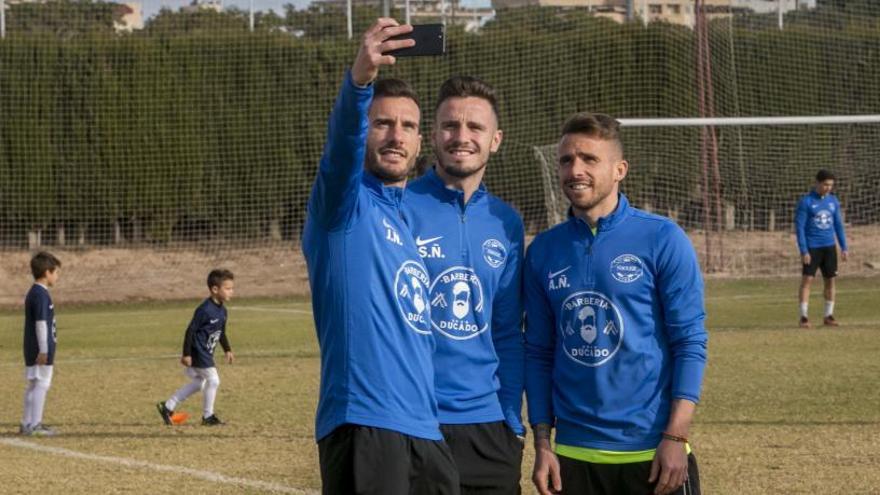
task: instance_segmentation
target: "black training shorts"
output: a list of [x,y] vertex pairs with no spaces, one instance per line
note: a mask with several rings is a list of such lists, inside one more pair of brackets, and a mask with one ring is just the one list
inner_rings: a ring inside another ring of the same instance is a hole
[[346,424],[336,429],[318,442],[323,495],[371,494],[375,495],[459,495],[459,477],[449,449],[444,440],[434,441],[414,437],[390,430],[350,424]]
[[837,255],[837,251],[835,246],[828,246],[824,247],[808,249],[811,260],[809,264],[803,264],[803,269],[802,274],[805,276],[815,276],[817,269],[820,269],[824,278],[832,278],[836,276],[838,268]]

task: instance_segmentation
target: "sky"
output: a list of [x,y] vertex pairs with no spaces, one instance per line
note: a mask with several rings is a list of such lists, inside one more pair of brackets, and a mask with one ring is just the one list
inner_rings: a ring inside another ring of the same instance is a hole
[[[143,13],[145,19],[158,13],[161,8],[166,7],[176,10],[191,3],[191,0],[134,0],[142,2],[143,8]],[[255,11],[273,10],[280,15],[284,15],[284,5],[289,3],[300,9],[304,8],[309,4],[311,0],[253,0]],[[249,8],[249,0],[223,0],[224,7],[228,8],[234,6],[244,10]],[[491,4],[490,0],[461,0],[460,4],[465,7],[470,6],[476,6],[485,7]]]

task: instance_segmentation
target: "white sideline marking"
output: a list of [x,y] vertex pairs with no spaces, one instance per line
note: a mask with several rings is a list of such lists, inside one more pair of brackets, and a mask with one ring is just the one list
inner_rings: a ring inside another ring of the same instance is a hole
[[[705,296],[705,300],[723,300],[762,299],[767,299],[767,302],[772,303],[782,303],[787,304],[791,301],[787,301],[779,299],[768,299],[767,294],[747,294],[717,295]],[[836,295],[842,295],[862,293],[873,293],[877,292],[877,289],[851,289],[847,290],[836,290]],[[797,291],[797,282],[793,286]],[[821,282],[818,282],[821,286]]]
[[72,458],[120,465],[125,467],[147,469],[155,471],[166,472],[190,476],[208,481],[224,483],[273,492],[286,493],[302,495],[316,495],[318,491],[301,489],[275,483],[228,476],[210,471],[206,471],[183,467],[158,464],[133,459],[84,453],[58,447],[47,446],[15,439],[0,439],[0,443],[8,446],[22,448]]
[[228,308],[232,311],[237,311],[241,310],[273,312],[312,315],[312,311],[306,309],[284,308],[263,307],[257,306],[236,306]]

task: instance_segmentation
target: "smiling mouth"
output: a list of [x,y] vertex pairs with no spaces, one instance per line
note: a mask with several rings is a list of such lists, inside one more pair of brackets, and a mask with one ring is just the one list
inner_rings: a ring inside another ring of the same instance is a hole
[[387,148],[380,150],[379,154],[384,157],[390,157],[388,156],[395,157],[406,158],[407,155],[405,151],[398,149]]
[[565,185],[566,189],[567,188],[574,191],[584,191],[593,187],[593,184],[590,182],[570,182]]
[[460,157],[470,156],[476,153],[476,150],[458,148],[454,149],[450,149],[446,152],[453,156]]

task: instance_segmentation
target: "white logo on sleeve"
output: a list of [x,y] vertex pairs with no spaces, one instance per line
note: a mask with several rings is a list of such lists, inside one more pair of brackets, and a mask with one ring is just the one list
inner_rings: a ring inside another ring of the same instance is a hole
[[548,288],[550,290],[556,290],[564,288],[569,288],[570,285],[565,274],[571,267],[571,265],[569,265],[564,268],[556,271],[548,273],[548,277],[549,281]]
[[424,239],[419,236],[417,236],[415,240],[420,257],[425,258],[440,258],[438,259],[446,258],[438,241],[444,237],[440,236]]
[[570,295],[561,305],[559,329],[565,354],[571,359],[581,365],[592,367],[601,366],[610,360],[619,350],[623,340],[624,324],[618,308],[602,293],[591,291],[583,291]]
[[818,228],[822,230],[827,230],[831,228],[833,224],[833,215],[827,210],[819,210],[813,218],[814,225]]
[[468,267],[456,266],[448,269],[439,274],[432,283],[430,291],[431,297],[431,316],[433,328],[441,334],[455,340],[464,340],[472,338],[485,331],[488,327],[488,323],[484,309],[484,295],[481,281],[473,269]]
[[395,291],[398,307],[404,319],[409,327],[416,332],[422,334],[430,334],[431,332],[428,321],[430,317],[427,298],[430,281],[426,271],[421,263],[415,261],[407,260],[401,266],[397,272],[395,279]]
[[397,245],[402,246],[403,244],[401,240],[400,236],[394,226],[390,224],[386,218],[383,218],[382,223],[386,230],[385,239]]
[[643,264],[640,258],[632,254],[623,254],[618,256],[611,262],[610,271],[613,278],[619,282],[624,283],[631,283],[637,280],[643,276],[644,272]]
[[482,251],[484,259],[492,268],[498,268],[503,265],[507,257],[507,249],[501,242],[493,238],[485,241],[482,246]]
[[218,322],[220,320],[218,319],[210,319],[210,324],[214,324]]

